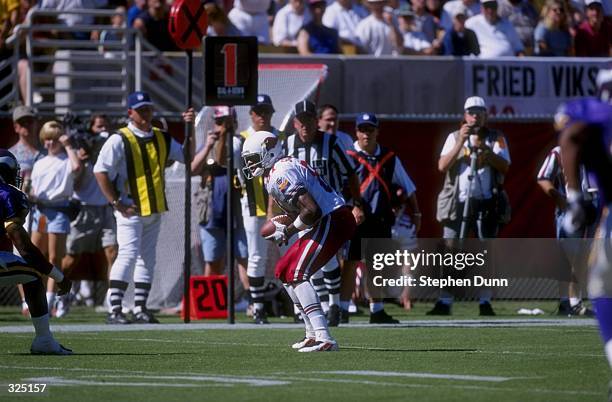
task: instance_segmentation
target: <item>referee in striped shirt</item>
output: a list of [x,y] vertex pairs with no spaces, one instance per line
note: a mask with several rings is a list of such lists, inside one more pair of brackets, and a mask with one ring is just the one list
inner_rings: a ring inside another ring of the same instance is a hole
[[[294,126],[296,133],[287,137],[284,146],[285,154],[305,161],[340,194],[344,194],[343,183],[348,183],[348,191],[353,201],[353,214],[357,223],[360,224],[364,219],[363,205],[359,188],[359,180],[355,172],[355,167],[346,154],[344,148],[338,141],[338,137],[319,130],[316,107],[312,102],[306,100],[296,103],[294,109]],[[315,275],[311,278],[313,285],[322,298],[329,292],[328,314],[329,326],[337,326],[340,320],[340,296],[341,274],[340,268],[337,258],[332,258],[321,270],[323,277]]]

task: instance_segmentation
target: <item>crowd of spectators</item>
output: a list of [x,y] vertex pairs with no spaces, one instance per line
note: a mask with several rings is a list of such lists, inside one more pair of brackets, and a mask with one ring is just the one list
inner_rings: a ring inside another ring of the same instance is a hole
[[[473,55],[481,57],[514,56],[561,56],[610,57],[612,45],[612,0],[449,0],[445,2],[438,0],[233,0],[204,0],[204,5],[209,21],[208,35],[243,36],[255,36],[266,51],[304,54],[370,54],[378,56],[387,55]],[[123,26],[137,28],[147,40],[161,51],[172,51],[177,49],[168,32],[168,20],[172,0],[77,0],[69,1],[45,0],[36,5],[29,1],[0,0],[0,52],[4,51],[5,41],[16,25],[24,20],[30,9],[62,9],[107,8],[126,14],[125,23],[122,18],[111,22],[114,27]],[[59,21],[69,25],[94,23],[94,18],[70,14],[58,16]],[[108,34],[103,38],[95,31],[90,35],[93,40],[109,39]],[[90,33],[74,32],[73,39],[82,39]]]

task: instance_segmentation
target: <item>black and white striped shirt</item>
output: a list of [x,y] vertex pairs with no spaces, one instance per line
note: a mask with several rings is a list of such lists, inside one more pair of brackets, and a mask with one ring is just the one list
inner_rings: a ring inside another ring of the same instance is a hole
[[347,156],[344,149],[338,141],[336,136],[318,130],[313,141],[307,144],[303,143],[297,134],[290,135],[284,144],[284,148],[285,154],[307,162],[310,166],[316,170],[319,175],[326,179],[333,189],[342,194],[343,178],[354,173],[355,167],[353,163]]

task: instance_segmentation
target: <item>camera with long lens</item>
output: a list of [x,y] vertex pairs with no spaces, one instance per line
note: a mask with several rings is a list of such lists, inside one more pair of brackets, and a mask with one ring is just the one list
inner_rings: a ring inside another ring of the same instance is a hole
[[95,161],[98,153],[104,141],[105,140],[88,132],[86,124],[77,116],[69,112],[64,115],[62,121],[66,131],[66,133],[69,137],[69,142],[72,148],[83,150],[89,157],[88,159]]

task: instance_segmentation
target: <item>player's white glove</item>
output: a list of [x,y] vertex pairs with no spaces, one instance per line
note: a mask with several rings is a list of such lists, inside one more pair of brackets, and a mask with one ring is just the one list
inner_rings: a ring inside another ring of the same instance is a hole
[[569,189],[567,196],[568,206],[565,212],[562,224],[564,231],[569,234],[575,233],[585,227],[586,215],[583,205],[583,201],[582,194],[575,190]]
[[284,245],[288,243],[287,229],[286,231],[287,226],[273,220],[272,221],[275,226],[276,230],[273,234],[272,234],[264,238],[267,240],[273,241],[279,245]]

